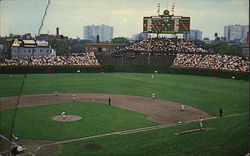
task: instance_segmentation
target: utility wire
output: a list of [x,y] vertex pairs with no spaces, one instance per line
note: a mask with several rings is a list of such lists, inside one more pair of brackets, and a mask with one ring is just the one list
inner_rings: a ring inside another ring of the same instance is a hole
[[38,35],[40,35],[41,30],[43,26],[45,18],[47,14],[48,8],[50,4],[50,1],[52,0],[48,0],[47,6],[46,6],[45,10],[41,23],[38,31]]
[[[32,60],[32,56],[34,56],[34,48],[33,51],[30,57],[29,58],[26,71],[25,72],[24,76],[21,83],[18,93],[18,95],[15,106],[12,122],[11,121],[10,137],[11,138],[13,134],[15,126],[15,121],[16,121],[15,119],[17,114],[18,108],[18,106],[20,102],[21,97],[23,92],[23,88],[25,84],[25,82],[27,78],[30,64]],[[47,14],[48,8],[50,4],[51,0],[48,0],[48,3],[47,3],[43,17],[38,31],[38,35],[40,35],[40,32],[43,26],[44,21]],[[9,152],[11,149],[11,143],[9,143]]]

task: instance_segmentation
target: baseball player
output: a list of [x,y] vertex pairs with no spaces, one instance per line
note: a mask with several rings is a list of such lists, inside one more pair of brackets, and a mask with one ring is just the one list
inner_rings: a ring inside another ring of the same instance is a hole
[[11,149],[11,154],[15,156],[21,154],[25,152],[23,151],[27,148],[23,148],[22,145],[23,144],[18,145],[14,145],[16,146]]
[[72,95],[72,98],[75,103],[76,101],[76,95]]
[[184,106],[182,103],[180,106],[180,111],[183,112],[184,112],[185,107]]
[[20,137],[19,136],[15,136],[13,133],[12,136],[14,139],[14,141],[16,145],[20,143],[19,142]]
[[219,108],[219,117],[222,117],[223,115],[223,109],[221,108]]
[[200,126],[200,130],[202,130],[203,126],[203,119],[201,115],[200,119],[200,123],[199,121]]
[[66,113],[64,112],[62,112],[61,115],[64,121],[66,118]]
[[110,96],[108,102],[109,100],[109,106],[111,106],[111,99]]
[[152,96],[152,98],[155,99],[156,95],[153,91]]
[[22,144],[21,144],[17,146],[17,152],[22,153],[25,148],[22,147]]

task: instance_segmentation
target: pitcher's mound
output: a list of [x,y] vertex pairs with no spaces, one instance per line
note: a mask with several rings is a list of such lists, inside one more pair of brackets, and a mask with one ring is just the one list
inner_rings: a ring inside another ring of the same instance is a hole
[[71,122],[76,121],[82,119],[82,117],[81,116],[73,115],[66,115],[66,117],[64,120],[61,115],[59,115],[54,117],[51,119],[56,121],[63,122]]

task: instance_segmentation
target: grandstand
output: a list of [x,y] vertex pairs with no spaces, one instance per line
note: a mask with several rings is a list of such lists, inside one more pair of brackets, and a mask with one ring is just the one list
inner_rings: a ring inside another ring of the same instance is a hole
[[150,38],[129,45],[121,48],[118,48],[113,51],[109,53],[97,52],[95,53],[96,57],[102,65],[121,65],[119,64],[128,65],[163,65],[180,68],[194,68],[211,69],[229,71],[238,71],[249,72],[249,58],[245,58],[237,56],[219,55],[215,55],[212,49],[206,49],[192,41],[183,39],[173,38]]
[[118,64],[121,65],[121,64],[128,65],[166,65],[170,66],[172,63],[175,57],[176,56],[166,53],[156,53],[158,52],[152,53],[145,52],[129,51],[119,51],[121,52],[112,53],[106,54],[108,53],[95,53],[97,59],[99,60],[100,64],[107,65],[111,64],[112,65]]
[[[193,41],[183,39],[175,38],[149,38],[124,46],[118,46],[108,51],[89,51],[85,53],[73,53],[66,56],[48,56],[32,57],[31,60],[30,65],[38,66],[48,66],[59,65],[73,66],[96,65],[161,65],[169,67],[178,68],[194,68],[207,69],[228,71],[245,72],[249,72],[249,57],[244,57],[214,54],[214,52],[210,49],[206,49]],[[28,65],[29,58],[20,58],[18,59],[6,59],[0,63],[1,66],[23,66]]]
[[75,66],[94,65],[99,65],[98,61],[95,57],[94,53],[92,52],[88,53],[72,53],[65,56],[32,56],[30,59],[26,57],[24,58],[6,59],[2,62],[0,62],[0,66],[25,66],[29,64],[29,65],[34,66],[51,66],[56,65],[63,66],[61,65],[71,66]]
[[194,41],[176,38],[168,38],[162,37],[164,38],[151,38],[140,41],[125,47],[121,50],[132,50],[139,51],[158,52],[177,53],[199,53],[208,52],[210,51],[204,48],[200,45],[196,44]]
[[182,39],[174,38],[151,38],[143,40],[142,40],[129,45],[124,47],[118,48],[113,52],[109,53],[95,52],[96,56],[100,63],[105,65],[110,64],[116,64],[139,65],[164,65],[171,66],[174,59],[177,53],[208,53],[209,51],[196,44],[192,41]]

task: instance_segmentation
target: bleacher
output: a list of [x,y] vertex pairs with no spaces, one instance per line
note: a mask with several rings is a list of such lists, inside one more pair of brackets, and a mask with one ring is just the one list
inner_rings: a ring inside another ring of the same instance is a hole
[[116,53],[112,53],[106,54],[108,53],[103,53],[99,52],[95,53],[95,55],[99,62],[103,65],[117,65],[115,64],[122,65],[166,65],[171,66],[175,57],[175,55],[171,55],[167,53],[149,53],[143,52],[145,53],[127,51],[125,52]]

